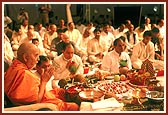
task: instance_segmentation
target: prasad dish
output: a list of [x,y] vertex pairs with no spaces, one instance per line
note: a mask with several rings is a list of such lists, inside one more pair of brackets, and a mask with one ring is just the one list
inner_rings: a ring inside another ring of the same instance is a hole
[[98,89],[105,92],[114,92],[115,94],[119,94],[127,92],[130,88],[125,82],[118,82],[110,81],[112,82],[108,82],[100,83],[102,84],[98,85]]
[[135,88],[147,88],[149,86],[143,85],[136,85],[129,82],[128,83],[129,85]]
[[80,92],[79,95],[82,100],[89,100],[100,99],[104,94],[104,93],[98,90],[91,89],[87,89],[85,90]]
[[163,92],[155,91],[148,91],[146,94],[146,96],[150,102],[162,102],[164,99],[164,93]]

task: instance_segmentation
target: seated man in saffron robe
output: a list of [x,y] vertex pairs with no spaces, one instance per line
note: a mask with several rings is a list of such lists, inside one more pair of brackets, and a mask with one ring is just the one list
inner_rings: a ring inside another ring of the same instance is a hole
[[39,55],[39,49],[34,44],[30,43],[24,43],[22,44],[21,44],[17,52],[17,57],[10,66],[5,74],[4,83],[4,89],[5,93],[13,104],[17,106],[22,105],[37,103],[41,103],[45,102],[52,103],[57,105],[59,110],[62,111],[69,111],[67,110],[73,111],[77,111],[79,108],[77,104],[73,103],[67,103],[55,96],[55,94],[51,92],[45,91],[47,82],[48,82],[50,78],[53,74],[54,70],[52,67],[50,67],[43,72],[40,73],[41,79],[32,72],[32,70],[36,65],[38,63]]

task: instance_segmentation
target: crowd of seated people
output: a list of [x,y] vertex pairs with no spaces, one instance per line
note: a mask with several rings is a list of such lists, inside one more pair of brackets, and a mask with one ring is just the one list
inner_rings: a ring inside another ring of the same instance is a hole
[[[41,23],[36,23],[37,29],[33,24],[29,24],[29,19],[24,19],[20,25],[15,26],[11,38],[4,33],[4,63],[8,65],[9,69],[5,69],[5,93],[13,103],[17,105],[34,103],[41,102],[50,102],[59,105],[59,110],[78,110],[79,108],[73,103],[64,103],[65,100],[59,97],[58,94],[50,94],[50,97],[47,97],[45,90],[46,84],[51,77],[53,79],[50,80],[53,90],[58,93],[59,88],[54,80],[58,80],[69,77],[73,78],[77,74],[83,74],[83,68],[86,63],[94,64],[101,63],[102,65],[100,69],[112,72],[113,73],[117,73],[120,71],[119,62],[122,59],[126,59],[128,69],[140,69],[142,62],[146,59],[148,59],[154,63],[155,69],[164,69],[164,42],[165,36],[164,19],[159,20],[157,24],[153,28],[150,22],[150,18],[146,18],[145,23],[140,25],[135,29],[134,25],[131,21],[131,19],[129,19],[124,22],[117,28],[111,31],[111,26],[108,22],[101,25],[95,26],[94,23],[96,22],[90,22],[86,24],[82,31],[75,27],[75,21],[72,20],[71,14],[66,15],[71,16],[65,25],[64,19],[60,19],[60,25],[52,24],[48,24],[44,27]],[[54,72],[51,70],[43,70],[45,73],[40,73],[41,77],[41,80],[34,77],[36,75],[31,72],[31,69],[35,69],[36,63],[37,65],[36,69],[39,65],[37,64],[39,55],[43,55],[46,60],[51,59],[50,65],[54,67]],[[22,98],[16,95],[25,91],[22,89],[22,85],[27,87],[24,80],[18,77],[21,76],[26,79],[32,80],[35,79],[37,83],[33,82],[33,80],[31,85],[38,94],[26,95],[23,100]],[[68,68],[70,63],[74,62],[77,68],[77,73],[71,73]],[[11,66],[17,66],[21,68],[23,67],[25,68],[21,70],[16,68],[20,73],[15,73]],[[12,79],[16,79],[16,82],[9,82],[11,78],[9,78],[12,73],[16,75]],[[67,13],[70,13],[70,6],[72,5],[67,5],[66,9]],[[16,86],[19,90],[11,90],[10,86]],[[58,96],[56,100],[52,100],[51,96]],[[44,79],[43,76],[45,74],[48,78]],[[30,96],[30,100],[28,100],[27,96]],[[39,51],[35,48],[36,46],[39,50]],[[18,83],[17,80],[22,81]],[[33,86],[34,84],[38,87]]]

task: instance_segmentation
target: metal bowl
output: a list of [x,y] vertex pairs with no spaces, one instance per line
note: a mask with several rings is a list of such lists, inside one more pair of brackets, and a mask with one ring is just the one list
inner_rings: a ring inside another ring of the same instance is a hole
[[108,80],[113,80],[114,78],[114,76],[105,76],[105,78],[103,79]]
[[146,91],[146,96],[148,99],[148,101],[153,102],[160,102],[164,101],[164,93],[163,92],[155,91],[148,91],[147,93]]
[[80,92],[79,95],[82,100],[89,100],[100,99],[104,94],[104,93],[98,90],[90,89],[85,89],[85,90]]

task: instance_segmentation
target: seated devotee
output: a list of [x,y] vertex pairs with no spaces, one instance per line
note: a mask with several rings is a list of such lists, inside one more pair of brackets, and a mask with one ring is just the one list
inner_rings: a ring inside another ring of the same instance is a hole
[[32,41],[32,43],[38,47],[40,51],[40,55],[45,55],[46,57],[46,54],[44,48],[39,45],[39,39],[37,38],[33,38]]
[[23,43],[32,43],[33,35],[34,31],[33,30],[29,30],[27,33],[27,36],[24,38],[20,40],[19,45],[19,46]]
[[127,19],[127,21],[126,19],[124,25],[125,23],[125,27],[123,31],[124,33],[128,31],[130,29],[128,29],[130,25],[131,24],[132,24],[131,20]]
[[22,22],[22,25],[21,23],[20,27],[22,31],[22,32],[27,33],[28,29],[29,21],[28,19],[24,19]]
[[20,40],[20,44],[19,45],[25,42],[29,42],[32,43],[32,39],[34,38],[38,38],[39,42],[39,46],[42,47],[43,47],[42,39],[41,38],[39,34],[39,33],[34,30],[34,26],[32,25],[28,25],[28,27],[27,36],[24,38]]
[[157,27],[153,27],[155,28],[152,28],[151,33],[152,31],[152,36],[151,41],[154,45],[155,49],[155,59],[164,60],[163,56],[164,58],[163,54],[164,56],[164,48],[162,38],[160,35],[160,31]]
[[101,35],[101,30],[98,28],[97,27],[94,31],[94,33],[95,37],[89,40],[87,46],[88,58],[89,62],[93,63],[97,63],[102,61],[104,55],[108,52],[108,48],[105,42],[102,40]]
[[138,36],[138,40],[141,41],[143,38],[143,34],[145,31],[145,26],[146,25],[142,24],[141,25],[136,28],[135,27],[135,32],[136,32]]
[[[63,48],[65,43],[71,43],[75,46],[74,42],[70,41],[69,35],[68,37],[65,33],[62,33],[60,37],[61,37],[61,41],[56,45],[56,51],[58,56],[61,55],[64,48]],[[75,49],[74,53],[76,54],[76,46]]]
[[36,103],[44,103],[44,102],[48,103],[52,103],[57,105],[59,110],[63,111],[70,110],[77,110],[79,109],[78,105],[77,105],[73,103],[67,103],[60,99],[56,97],[54,93],[48,92],[45,91],[46,85],[48,81],[51,77],[53,75],[54,69],[53,67],[50,67],[46,69],[42,72],[40,74],[40,78],[34,74],[32,70],[36,65],[38,63],[39,57],[39,50],[34,44],[30,43],[25,43],[21,44],[17,52],[17,57],[13,62],[6,72],[4,78],[4,89],[5,93],[13,104],[17,106],[22,105],[26,105]]
[[157,23],[157,28],[159,28],[160,33],[160,37],[165,38],[166,32],[166,28],[164,24],[164,19],[159,19]]
[[124,36],[126,39],[126,43],[128,51],[132,51],[132,49],[135,44],[139,42],[137,33],[134,31],[134,26],[135,25],[131,24],[128,26],[128,30],[129,31],[125,32]]
[[11,18],[5,14],[4,15],[4,20],[3,18],[4,22],[4,33],[6,34],[10,41],[11,41],[11,39],[13,31],[12,26],[13,22]]
[[15,58],[14,53],[11,46],[10,41],[6,34],[4,34],[4,46],[3,44],[4,50],[4,62],[9,65],[11,64],[14,58]]
[[[36,70],[35,74],[40,78],[42,77],[40,75],[43,70],[45,71],[47,69],[51,66],[52,66],[52,62],[50,61],[52,61],[49,57],[42,55],[40,55],[39,58],[38,63],[36,65],[35,70]],[[46,91],[52,90],[53,89],[52,86],[52,82],[51,82],[54,76],[51,76],[50,80],[47,82],[46,87]]]
[[151,22],[150,18],[146,18],[145,21],[144,27],[145,25],[145,31],[150,30],[151,30]]
[[60,19],[59,22],[58,29],[60,29],[65,32],[67,30],[67,26],[65,26],[65,22],[64,19]]
[[44,34],[44,38],[43,45],[45,49],[45,53],[52,58],[56,56],[57,55],[56,52],[51,51],[51,48],[50,50],[52,40],[57,37],[57,31],[56,33],[57,29],[57,26],[55,24],[51,24],[50,26],[50,30],[48,31]]
[[152,62],[153,62],[153,65],[155,69],[162,69],[164,68],[164,64],[163,61],[156,60],[154,59],[155,53],[154,45],[151,41],[152,35],[151,31],[145,31],[143,36],[143,40],[136,44],[133,48],[132,57],[131,55],[131,60],[133,68],[137,69],[141,69],[141,66],[144,60],[145,61],[147,59]]
[[94,35],[94,32],[95,28],[93,22],[88,22],[84,30],[87,29],[90,33],[90,35],[93,39]]
[[86,62],[87,58],[88,60],[87,48],[87,44],[88,42],[91,38],[90,33],[88,29],[85,29],[84,33],[82,34],[82,38],[79,45],[78,43],[77,45],[78,49],[77,47],[78,50],[77,53],[81,58],[83,63]]
[[12,34],[12,42],[11,40],[12,49],[14,52],[15,57],[17,52],[17,51],[19,47],[20,41],[28,36],[27,35],[27,34],[23,32],[21,28],[20,29],[20,25],[17,25],[17,27],[16,25]]
[[82,23],[82,20],[78,20],[76,26],[75,24],[76,29],[78,29],[79,30],[82,35],[84,31],[86,26]]
[[[63,53],[59,56],[54,58],[53,63],[53,65],[55,69],[54,80],[57,81],[55,80],[66,79],[72,78],[77,74],[82,74],[84,73],[82,60],[81,59],[78,55],[74,54],[74,45],[70,42],[68,43],[64,43],[63,47],[63,51],[62,49]],[[70,65],[74,65],[75,66],[75,70],[73,73],[70,69]],[[53,83],[53,88],[54,86],[55,85],[56,88],[57,84],[54,84]],[[54,81],[52,82],[54,83]]]
[[[52,40],[50,48],[51,51],[55,51],[56,53],[57,49],[56,51],[56,47],[61,41],[62,43],[62,39],[64,31],[62,29],[58,29],[57,32],[58,36]],[[62,53],[62,52],[61,51],[61,53]]]
[[123,24],[119,24],[121,25],[116,29],[115,29],[113,33],[115,38],[119,38],[119,37],[124,35],[124,32],[125,24],[121,23]]
[[68,30],[64,33],[68,35],[66,36],[69,36],[70,40],[71,41],[75,43],[76,44],[81,41],[82,36],[78,29],[76,29],[74,23],[73,22],[69,22],[68,25]]
[[[125,71],[126,70],[128,70],[132,69],[132,66],[130,58],[128,54],[129,53],[124,52],[125,48],[125,44],[124,40],[125,38],[124,36],[120,36],[120,37],[114,40],[114,50],[113,50],[109,52],[103,57],[101,69],[107,71],[109,71],[111,73],[118,73],[122,70],[119,69],[124,69],[121,67],[126,67]],[[120,65],[120,62],[121,60],[126,61],[126,64],[124,65]]]
[[109,24],[105,24],[103,27],[103,31],[101,32],[101,36],[102,38],[105,42],[108,48],[108,49],[112,47],[113,47],[113,43],[115,39],[114,36],[110,31],[110,25]]
[[39,34],[41,36],[42,42],[44,39],[44,35],[47,31],[48,30],[44,27],[43,27],[42,23],[37,23],[37,30],[36,30]]
[[[50,68],[51,65],[52,67],[51,59],[50,61],[49,57],[42,55],[40,55],[39,58],[39,60],[35,68],[36,71],[35,74],[36,75],[40,78],[38,79],[41,79],[41,74],[42,72],[48,70],[46,69]],[[48,82],[47,82],[45,91],[54,92],[55,92],[55,97],[59,98],[60,99],[65,100],[65,90],[62,88],[57,88],[53,89],[52,86],[52,80],[54,76],[52,76]]]
[[42,48],[43,46],[42,39],[40,35],[36,30],[35,32],[34,25],[29,25],[28,28],[28,32],[31,31],[33,32],[33,38],[38,38],[39,40],[39,44]]

